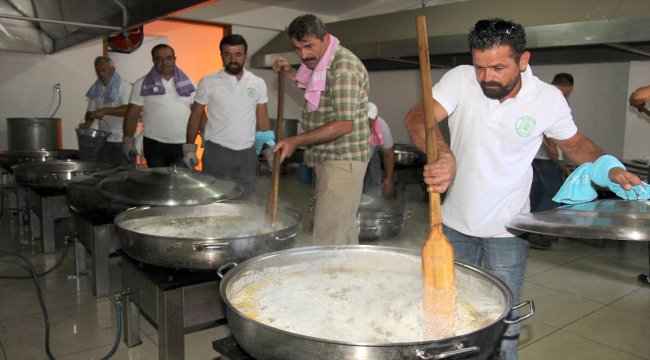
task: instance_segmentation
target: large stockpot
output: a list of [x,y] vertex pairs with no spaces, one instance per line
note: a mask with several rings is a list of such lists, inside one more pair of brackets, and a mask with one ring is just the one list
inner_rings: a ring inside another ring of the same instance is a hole
[[265,208],[251,204],[234,202],[230,203],[223,202],[200,205],[165,207],[140,207],[132,208],[116,216],[115,220],[123,250],[131,257],[141,262],[164,267],[204,270],[216,269],[228,262],[238,262],[261,254],[293,247],[300,228],[300,214],[290,209],[279,209],[278,217],[275,228],[265,227]]
[[61,118],[7,118],[8,150],[41,150],[62,149],[61,126]]
[[65,183],[76,176],[90,174],[97,171],[110,169],[114,166],[108,163],[76,160],[55,160],[53,161],[37,162],[25,163],[17,166],[13,169],[15,181],[20,184],[37,190],[54,191],[61,191],[66,189]]
[[393,149],[394,156],[396,165],[410,166],[421,165],[426,162],[426,154],[425,154],[414,146],[407,144],[394,144]]
[[[287,359],[343,359],[374,360],[452,358],[459,357],[465,359],[492,359],[498,352],[498,344],[506,325],[517,323],[533,315],[535,306],[530,300],[513,306],[511,292],[501,280],[473,266],[457,262],[455,267],[456,281],[479,291],[484,296],[495,297],[503,307],[501,315],[489,325],[480,329],[463,335],[437,340],[414,342],[374,344],[335,341],[288,332],[254,320],[233,306],[231,299],[239,291],[248,286],[262,283],[266,278],[315,269],[322,269],[335,276],[337,270],[358,268],[363,270],[374,269],[381,274],[398,271],[404,263],[422,262],[420,253],[405,249],[365,245],[349,245],[299,248],[275,252],[252,258],[240,264],[227,264],[218,270],[223,279],[220,284],[221,296],[225,303],[229,328],[237,343],[253,358],[274,360]],[[516,319],[507,318],[510,311],[529,304],[530,312]],[[359,313],[364,313],[364,308],[358,308]],[[385,283],[390,286],[395,284]]]

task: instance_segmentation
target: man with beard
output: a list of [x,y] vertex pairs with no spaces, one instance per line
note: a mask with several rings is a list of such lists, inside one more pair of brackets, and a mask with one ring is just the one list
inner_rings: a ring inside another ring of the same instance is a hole
[[[625,170],[621,163],[607,155],[579,132],[572,118],[570,109],[560,90],[534,76],[528,63],[531,55],[526,49],[525,30],[520,24],[500,19],[479,20],[471,29],[468,40],[474,66],[462,65],[448,71],[433,88],[433,116],[438,123],[448,117],[451,139],[449,148],[438,131],[436,135],[439,157],[435,163],[424,167],[424,179],[429,191],[439,193],[447,192],[442,208],[443,229],[453,246],[456,259],[480,266],[502,279],[511,290],[514,303],[518,303],[528,252],[528,242],[507,232],[505,224],[518,214],[529,212],[529,196],[533,174],[531,163],[545,135],[554,140],[563,152],[577,164],[596,161],[595,172],[609,184],[620,185],[625,192],[632,192],[632,186],[642,185],[639,178]],[[421,99],[407,114],[405,121],[411,139],[420,149],[425,149],[425,130],[423,105]],[[508,326],[502,338],[500,348],[508,360],[517,359],[519,324]]]
[[174,49],[166,44],[158,44],[151,50],[153,66],[149,73],[136,81],[130,96],[128,109],[124,121],[124,136],[123,151],[124,155],[132,159],[137,155],[134,137],[139,117],[142,112],[143,136],[143,151],[148,167],[167,167],[173,164],[177,166],[184,166],[182,147],[185,142],[185,133],[195,90],[194,82],[181,70],[176,65],[176,59]]
[[370,154],[370,134],[367,117],[368,109],[369,79],[364,65],[353,53],[339,44],[339,40],[328,32],[322,21],[315,16],[310,14],[296,17],[289,26],[288,33],[291,42],[302,64],[296,72],[285,58],[277,58],[272,68],[277,73],[281,68],[287,77],[299,87],[305,90],[305,103],[302,116],[303,133],[283,139],[276,145],[276,151],[281,152],[281,159],[291,156],[298,146],[307,146],[306,163],[315,168],[316,177],[315,192],[316,197],[313,226],[313,243],[320,245],[358,244],[357,212],[360,204],[364,177]]
[[127,110],[128,98],[131,91],[131,84],[121,78],[117,72],[111,59],[107,57],[99,56],[93,61],[97,79],[86,94],[88,105],[85,117],[85,122],[79,125],[80,128],[89,128],[95,120],[99,118],[98,129],[111,133],[101,150],[97,160],[119,165],[127,165],[128,159],[122,153],[123,119]]
[[264,80],[243,68],[247,57],[247,43],[241,35],[233,34],[224,37],[220,43],[220,48],[224,69],[218,72],[205,76],[199,83],[189,119],[186,134],[186,142],[183,146],[184,160],[187,166],[194,167],[198,162],[196,154],[197,146],[193,143],[202,125],[201,118],[205,113],[205,107],[208,106],[207,122],[202,133],[205,145],[202,161],[202,171],[214,177],[232,180],[243,188],[241,199],[249,199],[254,192],[256,170],[258,162],[256,148],[261,149],[263,143],[274,146],[274,136],[270,128],[267,106],[268,101],[266,84]]

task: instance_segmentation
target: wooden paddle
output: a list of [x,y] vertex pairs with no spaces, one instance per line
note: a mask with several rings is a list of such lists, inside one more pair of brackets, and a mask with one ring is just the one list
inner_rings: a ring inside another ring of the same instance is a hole
[[[276,222],[278,205],[279,181],[281,162],[281,152],[275,152],[273,157],[272,180],[272,184],[268,195],[266,211],[266,224],[269,226],[274,227]],[[282,130],[284,99],[284,71],[281,69],[278,73],[278,104],[277,117],[275,127],[275,134],[276,142],[280,141],[283,137]]]
[[[440,193],[429,192],[430,232],[422,250],[423,286],[424,293],[423,304],[426,328],[429,335],[437,337],[446,337],[451,334],[455,324],[456,302],[455,277],[453,248],[444,234],[442,229]],[[434,105],[433,101],[429,59],[428,41],[425,16],[416,16],[420,71],[422,83],[426,134],[426,143],[427,165],[435,162],[437,158],[436,137],[438,123],[434,119]]]

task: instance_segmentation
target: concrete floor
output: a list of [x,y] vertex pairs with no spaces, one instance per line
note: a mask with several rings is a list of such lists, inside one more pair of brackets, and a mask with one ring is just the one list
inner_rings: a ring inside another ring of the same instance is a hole
[[[521,300],[533,299],[537,308],[535,315],[522,323],[520,354],[521,360],[546,359],[650,359],[650,287],[637,282],[636,274],[647,271],[647,245],[641,242],[595,241],[567,239],[561,239],[549,250],[531,250]],[[114,341],[116,330],[116,321],[112,297],[96,298],[92,294],[88,277],[74,278],[74,257],[71,248],[61,267],[39,279],[50,318],[50,346],[56,359],[99,359],[108,353]],[[0,360],[46,359],[43,317],[33,281],[0,279]],[[75,231],[67,220],[62,220],[57,232],[58,245],[55,253],[41,254],[39,241],[31,242],[28,226],[19,224],[19,217],[5,211],[0,220],[0,248],[15,250],[27,257],[39,272],[52,267],[64,252],[63,235]],[[393,246],[419,250],[428,233],[428,207],[420,185],[408,185],[404,194],[412,214],[397,238],[373,242],[374,245]],[[311,246],[311,186],[299,183],[297,168],[289,168],[288,173],[281,178],[280,204],[301,212],[303,232],[297,238],[297,246]],[[212,341],[229,335],[226,325],[185,334],[185,359],[215,359],[220,356],[212,348]],[[114,359],[158,359],[157,330],[143,317],[140,322],[143,344],[129,349],[121,343]],[[0,253],[0,276],[27,274],[19,259]],[[120,257],[111,257],[111,291],[121,291]],[[259,178],[255,201],[264,205],[270,179],[266,174]]]

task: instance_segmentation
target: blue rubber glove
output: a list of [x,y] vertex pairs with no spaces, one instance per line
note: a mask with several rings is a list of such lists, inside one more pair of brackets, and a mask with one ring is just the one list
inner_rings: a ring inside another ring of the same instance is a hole
[[275,146],[275,136],[273,130],[268,130],[266,131],[256,131],[255,136],[255,141],[254,145],[255,145],[256,154],[259,155],[261,152],[264,144],[267,144],[272,150]]

